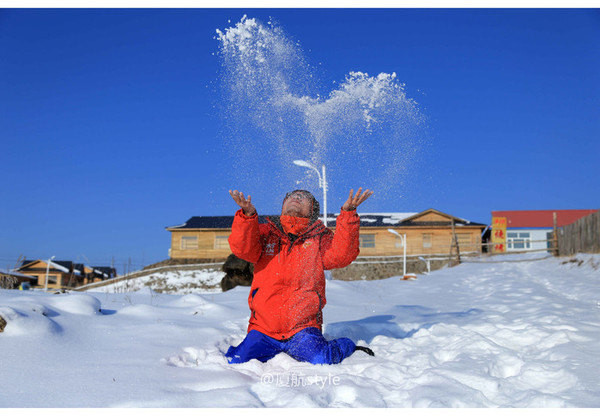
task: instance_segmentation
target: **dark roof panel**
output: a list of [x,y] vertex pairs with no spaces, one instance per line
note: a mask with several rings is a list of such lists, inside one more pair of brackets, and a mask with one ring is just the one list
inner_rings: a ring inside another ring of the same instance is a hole
[[[418,213],[363,213],[359,214],[361,221],[360,227],[389,227],[412,226],[444,226],[448,224],[444,222],[415,222],[410,219]],[[190,218],[187,222],[181,225],[167,227],[167,229],[227,229],[231,228],[233,222],[234,216],[195,216]],[[328,227],[335,227],[335,223],[337,214],[328,214]],[[487,226],[483,224],[466,221],[463,223],[457,223],[458,226]],[[266,223],[268,217],[279,217],[277,216],[259,216],[259,223]]]
[[[52,263],[59,265],[63,267],[68,270],[72,269],[73,263],[74,262],[70,261],[62,261],[52,260]],[[35,259],[37,260],[24,260],[21,265],[21,267],[22,267],[37,261],[46,262],[49,260],[39,259]]]

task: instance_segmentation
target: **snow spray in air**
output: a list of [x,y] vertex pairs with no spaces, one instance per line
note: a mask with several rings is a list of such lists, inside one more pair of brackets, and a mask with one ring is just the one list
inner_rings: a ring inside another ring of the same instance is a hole
[[414,100],[407,97],[403,85],[396,81],[396,74],[381,73],[375,77],[359,71],[350,71],[337,88],[323,96],[318,93],[320,88],[312,75],[316,73],[308,64],[300,47],[286,36],[281,28],[269,21],[266,25],[245,16],[234,26],[217,32],[223,66],[223,81],[225,96],[224,116],[231,134],[228,148],[242,165],[243,170],[233,164],[236,185],[256,191],[256,183],[267,183],[270,192],[278,195],[293,188],[312,189],[317,196],[317,174],[313,171],[306,172],[291,163],[296,159],[307,160],[319,168],[326,164],[330,198],[341,205],[347,196],[348,190],[360,186],[373,189],[379,197],[404,195],[405,181],[421,142],[425,118]]

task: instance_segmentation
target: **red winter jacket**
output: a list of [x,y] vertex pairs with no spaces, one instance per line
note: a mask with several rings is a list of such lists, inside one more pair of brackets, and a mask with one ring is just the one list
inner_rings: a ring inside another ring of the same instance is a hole
[[322,321],[322,310],[326,303],[324,270],[345,267],[355,260],[359,253],[359,228],[360,220],[355,211],[341,211],[336,223],[335,234],[318,221],[311,225],[292,242],[289,236],[271,220],[264,224],[259,224],[257,215],[245,216],[242,210],[238,210],[234,218],[229,242],[232,252],[238,257],[254,264],[254,276],[248,300],[251,313],[248,330],[256,330],[278,340],[287,339],[304,328],[315,327],[321,329]]

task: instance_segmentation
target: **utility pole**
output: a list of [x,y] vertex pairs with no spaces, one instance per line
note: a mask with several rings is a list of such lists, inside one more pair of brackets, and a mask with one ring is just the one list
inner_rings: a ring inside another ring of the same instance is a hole
[[559,255],[558,239],[557,224],[557,213],[553,211],[553,247],[555,248],[554,253],[555,257]]
[[459,245],[455,229],[455,221],[453,218],[451,223],[452,231],[451,236],[452,234],[450,253],[450,262],[452,265],[452,261],[453,249],[456,248],[457,256],[457,264],[460,264],[461,262],[460,252]]

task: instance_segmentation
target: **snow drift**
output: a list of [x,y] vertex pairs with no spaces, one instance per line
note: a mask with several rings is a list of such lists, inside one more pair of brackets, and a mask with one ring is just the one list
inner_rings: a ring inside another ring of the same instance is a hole
[[547,258],[542,260],[506,259],[477,260],[419,277],[416,281],[402,281],[397,277],[376,281],[328,281],[324,331],[327,338],[346,336],[374,349],[376,358],[358,352],[338,365],[328,366],[299,363],[283,353],[266,363],[256,361],[230,366],[223,356],[229,345],[237,345],[245,335],[248,317],[247,300],[248,288],[238,287],[225,293],[175,295],[159,294],[147,288],[131,293],[73,293],[55,296],[38,292],[0,290],[0,315],[8,322],[0,337],[0,407],[599,407],[598,360],[600,356],[600,255],[579,255],[570,259]]

